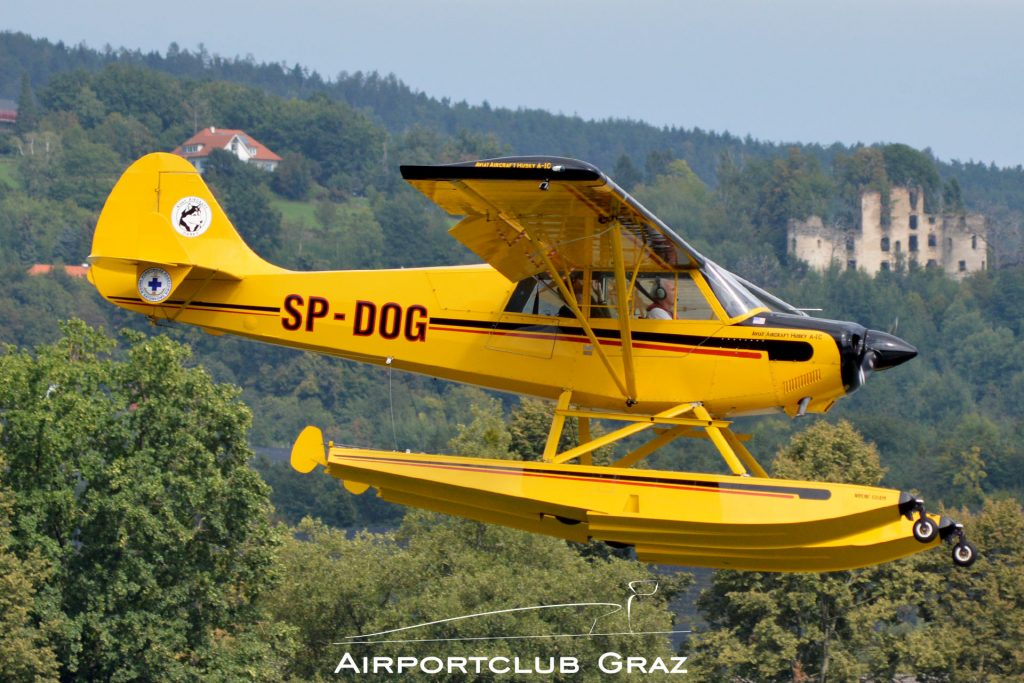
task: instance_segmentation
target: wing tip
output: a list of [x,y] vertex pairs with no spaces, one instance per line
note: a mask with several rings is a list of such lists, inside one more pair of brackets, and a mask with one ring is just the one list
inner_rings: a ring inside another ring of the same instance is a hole
[[584,181],[607,180],[606,176],[596,167],[586,162],[571,158],[548,156],[512,156],[439,165],[403,165],[399,167],[403,178],[408,181],[427,180],[557,180]]

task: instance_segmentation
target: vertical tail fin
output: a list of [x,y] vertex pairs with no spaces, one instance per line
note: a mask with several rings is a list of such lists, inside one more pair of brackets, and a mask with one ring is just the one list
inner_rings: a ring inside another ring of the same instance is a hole
[[[103,208],[96,228],[90,258],[90,279],[105,298],[139,296],[151,302],[165,301],[186,279],[240,280],[248,274],[280,271],[255,254],[244,242],[194,167],[182,157],[164,153],[156,153],[142,157],[128,168],[114,187]],[[143,284],[143,276],[152,273],[156,274],[149,289]]]

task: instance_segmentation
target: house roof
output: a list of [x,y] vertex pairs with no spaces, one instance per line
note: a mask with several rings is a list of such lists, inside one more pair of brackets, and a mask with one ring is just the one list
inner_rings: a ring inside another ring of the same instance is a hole
[[18,109],[17,104],[15,101],[8,99],[0,98],[0,122],[16,122]]
[[[173,150],[174,154],[190,159],[205,158],[215,149],[228,149],[232,139],[237,136],[243,143],[255,150],[252,158],[262,161],[281,161],[281,157],[270,150],[264,145],[242,130],[210,127],[204,128]],[[185,148],[199,146],[197,151],[184,152]]]
[[88,272],[88,266],[80,265],[68,265],[58,266],[47,264],[35,264],[28,269],[28,274],[33,276],[47,274],[52,272],[56,268],[62,269],[68,275],[72,277],[86,277]]

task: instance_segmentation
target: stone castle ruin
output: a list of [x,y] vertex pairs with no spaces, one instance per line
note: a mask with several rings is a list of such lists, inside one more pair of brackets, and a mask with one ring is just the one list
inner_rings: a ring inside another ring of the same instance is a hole
[[987,268],[987,229],[985,217],[979,214],[948,213],[930,214],[923,212],[923,192],[905,187],[893,187],[890,194],[889,221],[882,221],[883,207],[879,191],[866,192],[861,195],[860,227],[851,230],[824,224],[819,216],[789,222],[787,240],[788,254],[807,262],[814,269],[826,270],[834,263],[848,269],[861,269],[872,275],[884,270],[905,270],[915,264],[920,267],[939,268],[956,279]]

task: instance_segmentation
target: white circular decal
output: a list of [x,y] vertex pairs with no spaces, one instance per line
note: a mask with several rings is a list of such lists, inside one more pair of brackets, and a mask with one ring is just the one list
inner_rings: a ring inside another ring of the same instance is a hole
[[190,196],[180,199],[174,206],[171,213],[171,222],[178,233],[186,237],[196,237],[203,234],[209,227],[212,219],[212,212],[206,201],[198,197]]
[[153,302],[158,302],[162,301],[170,294],[172,287],[171,277],[167,271],[161,268],[154,267],[144,271],[139,278],[138,283],[138,290],[145,301]]

